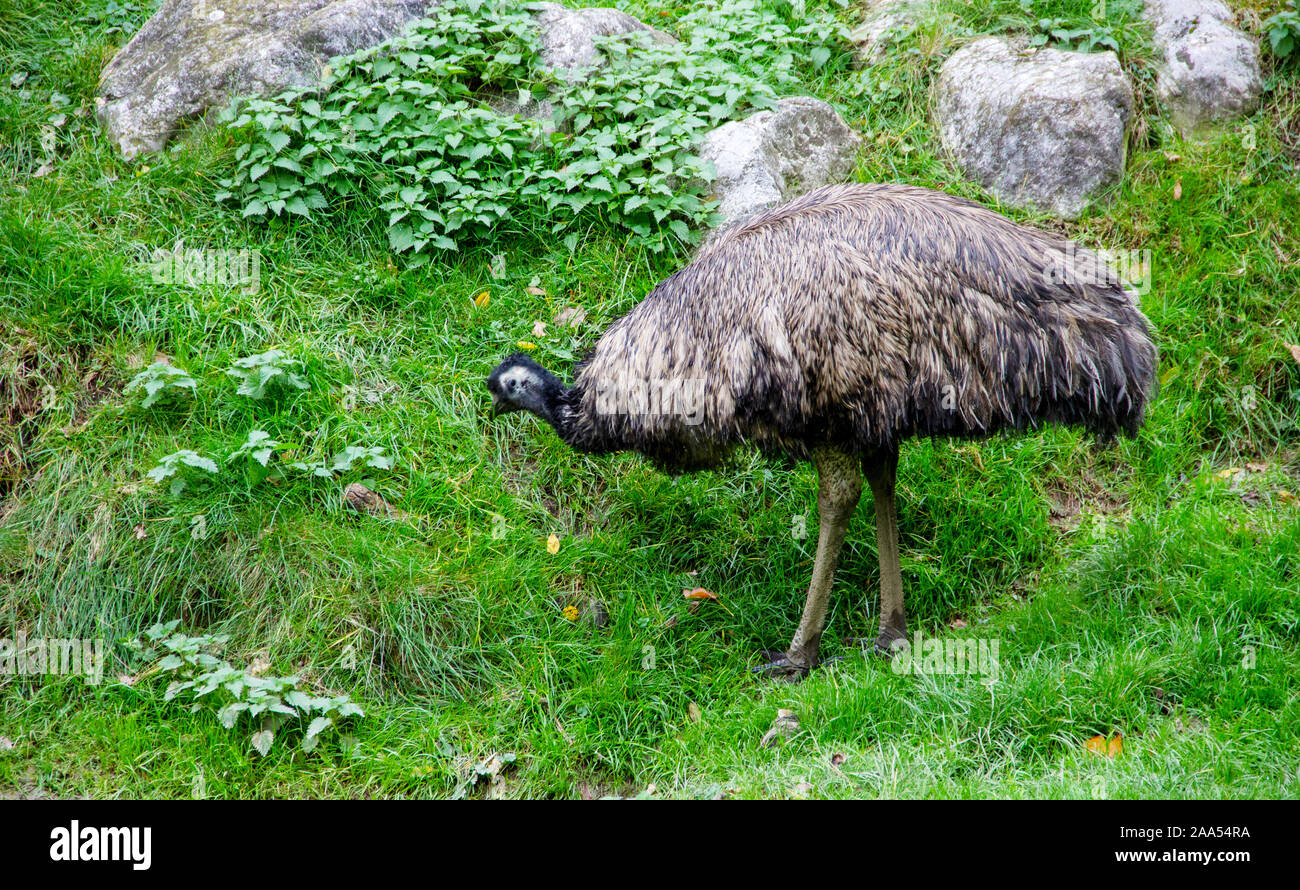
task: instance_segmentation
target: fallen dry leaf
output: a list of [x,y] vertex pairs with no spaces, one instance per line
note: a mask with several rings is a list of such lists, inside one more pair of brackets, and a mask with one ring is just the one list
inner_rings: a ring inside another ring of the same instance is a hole
[[559,552],[560,546],[560,538],[555,534],[553,533],[548,536],[546,543],[547,552],[553,555]]
[[544,321],[535,321],[532,330],[532,336],[540,339],[545,337],[547,325]]
[[532,295],[541,296],[546,295],[547,292],[542,288],[535,286],[530,286],[526,288],[526,292]]
[[1296,496],[1289,491],[1280,489],[1275,492],[1278,499],[1287,503],[1292,503],[1296,501]]
[[1097,755],[1112,758],[1122,753],[1122,737],[1118,733],[1108,741],[1105,737],[1098,735],[1087,740],[1084,747],[1088,751]]
[[832,766],[837,768],[843,765],[847,761],[847,756],[841,753],[833,753],[830,759],[830,762]]
[[1244,471],[1238,467],[1229,467],[1215,474],[1217,479],[1226,479],[1241,473]]
[[688,719],[693,723],[698,723],[702,716],[702,712],[699,706],[694,702],[689,702],[687,711]]
[[139,524],[133,528],[137,540],[144,540],[148,538],[148,532],[143,524]]
[[1300,345],[1294,344],[1286,344],[1289,352],[1294,360],[1298,363],[1300,363]]
[[963,629],[968,627],[967,621],[959,617],[953,619],[948,626],[953,629]]
[[490,302],[490,293],[485,290],[474,297],[473,300],[474,305],[479,308],[484,308],[488,306]]
[[582,324],[586,317],[586,312],[584,308],[573,306],[569,306],[562,309],[555,315],[553,319],[556,324],[563,327],[575,328]]
[[689,599],[706,600],[717,600],[718,598],[715,594],[701,587],[694,588],[683,588],[682,593],[684,598]]
[[1182,191],[1181,178],[1175,182],[1173,193],[1173,199],[1176,201],[1181,199],[1182,195]]

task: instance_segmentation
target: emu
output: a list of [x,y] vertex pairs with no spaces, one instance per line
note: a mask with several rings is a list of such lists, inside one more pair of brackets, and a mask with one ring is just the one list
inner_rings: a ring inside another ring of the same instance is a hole
[[819,539],[802,618],[787,649],[761,668],[770,675],[799,679],[816,665],[837,560],[865,478],[874,500],[881,581],[877,650],[885,654],[907,634],[896,519],[895,478],[900,442],[913,436],[977,438],[1054,423],[1082,427],[1104,441],[1138,432],[1152,391],[1157,355],[1147,322],[1134,299],[1097,256],[1060,237],[1020,225],[971,201],[927,189],[890,184],[824,187],[723,231],[603,334],[568,386],[524,354],[507,356],[486,380],[496,414],[526,410],[545,420],[568,445],[587,453],[638,451],[671,473],[715,467],[742,444],[815,463],[819,478]]

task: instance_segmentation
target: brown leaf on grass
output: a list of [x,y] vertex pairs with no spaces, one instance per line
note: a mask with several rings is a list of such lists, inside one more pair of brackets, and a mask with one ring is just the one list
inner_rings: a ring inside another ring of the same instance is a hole
[[833,767],[838,768],[842,766],[847,761],[847,756],[842,753],[833,753],[830,759],[830,762]]
[[544,296],[547,292],[542,288],[535,286],[530,286],[526,288],[526,293],[537,296]]
[[490,302],[490,292],[485,290],[476,295],[473,299],[474,305],[478,308],[486,308]]
[[576,328],[583,323],[586,317],[586,310],[580,307],[573,306],[569,306],[560,310],[554,317],[554,322],[558,325],[563,327]]
[[964,629],[968,627],[968,623],[963,619],[959,617],[955,617],[948,626],[952,629]]
[[1182,196],[1182,188],[1181,179],[1177,179],[1173,189],[1173,200],[1180,200]]
[[702,712],[699,706],[694,702],[689,702],[687,712],[688,718],[692,723],[696,723],[700,722],[702,716]]
[[696,587],[694,588],[682,588],[682,594],[685,599],[694,600],[717,600],[718,598],[715,594],[702,587]]
[[137,540],[144,540],[148,538],[148,534],[147,530],[143,524],[139,524],[133,528]]
[[534,322],[532,329],[532,336],[539,339],[545,338],[547,326],[545,322],[539,320]]

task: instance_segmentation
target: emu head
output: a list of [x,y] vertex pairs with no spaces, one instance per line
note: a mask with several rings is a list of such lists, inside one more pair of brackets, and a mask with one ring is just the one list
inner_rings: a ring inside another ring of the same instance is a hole
[[495,368],[487,379],[486,384],[492,396],[493,412],[498,415],[521,410],[526,410],[548,421],[553,421],[558,401],[564,391],[564,386],[556,377],[525,354],[514,354],[506,358]]

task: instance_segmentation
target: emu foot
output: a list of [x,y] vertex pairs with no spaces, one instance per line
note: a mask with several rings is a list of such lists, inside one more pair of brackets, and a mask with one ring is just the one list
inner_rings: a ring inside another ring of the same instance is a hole
[[791,659],[787,652],[776,650],[765,650],[759,653],[762,658],[766,659],[765,663],[751,669],[752,672],[766,679],[783,680],[787,682],[797,682],[807,677],[815,663],[807,664]]
[[857,645],[864,653],[881,657],[887,660],[892,658],[896,650],[899,646],[907,644],[905,632],[886,627],[881,630],[879,634],[874,640],[870,638],[853,638],[846,641],[847,645]]

